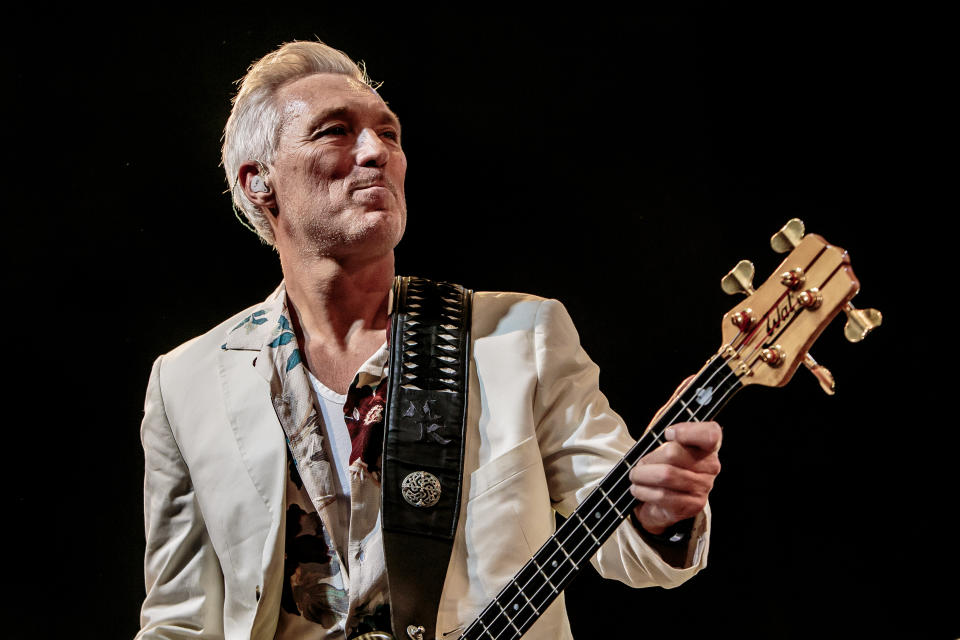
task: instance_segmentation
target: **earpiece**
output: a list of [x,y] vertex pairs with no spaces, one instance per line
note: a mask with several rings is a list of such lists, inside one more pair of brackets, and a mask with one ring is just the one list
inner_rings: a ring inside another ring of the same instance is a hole
[[256,192],[269,193],[270,189],[265,183],[260,175],[257,175],[252,178],[250,187],[252,192]]

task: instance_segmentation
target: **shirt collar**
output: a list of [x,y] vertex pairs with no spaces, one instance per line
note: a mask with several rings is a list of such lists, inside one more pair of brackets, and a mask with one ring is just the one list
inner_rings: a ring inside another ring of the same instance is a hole
[[387,368],[389,357],[389,346],[388,342],[384,342],[381,346],[359,369],[355,378],[352,386],[357,387],[369,386],[375,387],[388,375]]

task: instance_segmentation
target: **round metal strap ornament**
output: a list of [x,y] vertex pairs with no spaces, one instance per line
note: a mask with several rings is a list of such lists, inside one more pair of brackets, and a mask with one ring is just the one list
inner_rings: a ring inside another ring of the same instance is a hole
[[437,504],[441,494],[441,483],[437,477],[427,471],[417,471],[407,475],[403,480],[401,486],[401,493],[406,502],[415,507],[428,508]]

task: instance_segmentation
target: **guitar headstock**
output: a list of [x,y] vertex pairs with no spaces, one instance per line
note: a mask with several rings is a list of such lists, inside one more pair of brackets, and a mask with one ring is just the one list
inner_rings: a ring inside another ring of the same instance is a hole
[[804,235],[803,221],[792,219],[770,239],[772,247],[779,253],[790,252],[771,277],[755,290],[751,287],[754,267],[748,260],[741,261],[720,283],[728,294],[744,293],[747,297],[724,316],[722,346],[720,353],[745,385],[784,386],[802,363],[815,374],[826,393],[833,394],[833,376],[810,356],[809,349],[832,319],[843,310],[848,316],[845,334],[849,341],[858,342],[883,321],[881,314],[874,309],[858,310],[849,302],[859,291],[860,284],[851,267],[848,253],[815,234]]

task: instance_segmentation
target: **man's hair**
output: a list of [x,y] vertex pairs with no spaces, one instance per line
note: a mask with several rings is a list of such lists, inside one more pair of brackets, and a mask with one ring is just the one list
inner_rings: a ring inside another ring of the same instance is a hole
[[264,166],[272,163],[278,146],[280,130],[283,124],[283,113],[276,101],[277,91],[284,85],[303,77],[318,73],[336,73],[346,75],[372,87],[362,62],[358,65],[344,53],[321,42],[295,41],[287,43],[253,63],[244,77],[238,81],[240,86],[223,134],[222,160],[233,201],[265,244],[274,245],[275,239],[265,214],[247,198],[237,181],[239,168],[245,162],[258,162],[264,172]]

